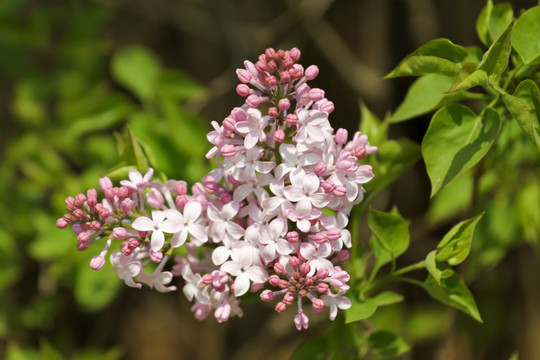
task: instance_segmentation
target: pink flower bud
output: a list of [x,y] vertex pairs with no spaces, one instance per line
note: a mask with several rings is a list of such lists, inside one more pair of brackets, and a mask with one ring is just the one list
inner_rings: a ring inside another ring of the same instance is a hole
[[296,114],[290,113],[291,114],[287,114],[285,118],[286,121],[289,126],[295,126],[297,124],[298,118]]
[[249,95],[250,93],[250,89],[248,85],[244,84],[238,84],[236,88],[236,91],[239,96],[245,97]]
[[316,288],[319,293],[324,294],[328,291],[329,287],[328,284],[324,283],[319,283]]
[[330,180],[325,180],[321,185],[321,186],[324,190],[324,191],[328,193],[332,192],[336,189],[336,185]]
[[179,181],[176,183],[175,190],[178,195],[186,195],[187,193],[187,183],[184,181]]
[[126,229],[122,227],[115,227],[112,232],[114,238],[118,240],[122,240],[128,236],[128,233]]
[[308,329],[309,323],[309,319],[305,313],[301,312],[294,316],[294,322],[297,329],[299,331],[303,329]]
[[329,270],[327,268],[323,268],[319,270],[318,269],[317,275],[317,279],[322,280],[327,278],[329,274]]
[[335,189],[333,190],[333,194],[338,197],[341,197],[346,195],[347,191],[346,187],[341,185],[337,185]]
[[270,47],[265,50],[265,54],[268,59],[273,59],[276,54],[276,52],[272,47],[271,49]]
[[132,210],[135,205],[132,199],[128,198],[125,199],[121,201],[121,208],[124,213],[127,214]]
[[119,198],[123,199],[128,197],[130,194],[130,190],[129,188],[125,186],[120,186],[122,187],[118,188],[117,194]]
[[327,241],[328,238],[327,237],[326,232],[320,232],[312,236],[313,241],[319,244],[321,244]]
[[107,188],[109,189],[105,189],[104,194],[106,198],[110,200],[114,198],[115,194],[114,188]]
[[90,237],[90,235],[86,232],[80,232],[77,237],[77,240],[80,242],[88,242]]
[[213,278],[211,274],[204,274],[202,277],[202,282],[207,285],[208,285],[212,284],[213,280]]
[[293,304],[295,298],[294,297],[290,292],[287,292],[284,297],[283,301],[286,305],[290,305]]
[[253,283],[250,289],[252,293],[258,292],[260,290],[264,287],[264,283]]
[[320,162],[316,164],[314,171],[316,175],[320,176],[324,176],[325,172],[326,174],[327,167],[325,163],[321,162]]
[[293,267],[297,267],[300,262],[300,260],[295,256],[291,256],[289,259],[289,264]]
[[283,302],[278,302],[275,307],[275,309],[278,313],[282,313],[286,308],[286,304]]
[[275,107],[270,107],[268,110],[268,116],[272,117],[273,118],[277,118],[279,114],[278,111],[279,110]]
[[329,228],[327,231],[327,236],[329,240],[333,241],[337,240],[342,237],[341,230],[337,228]]
[[100,179],[98,183],[99,183],[100,190],[101,190],[104,194],[106,189],[109,189],[113,187],[113,184],[110,178],[106,177],[104,177]]
[[64,229],[70,224],[63,218],[59,218],[56,222],[56,226],[60,229]]
[[219,184],[215,182],[207,182],[204,187],[205,191],[209,194],[215,194],[217,191],[219,187]]
[[272,301],[274,298],[274,293],[270,290],[267,289],[262,292],[260,296],[262,301],[267,302]]
[[273,138],[276,142],[281,143],[283,142],[285,138],[285,134],[282,128],[279,128],[274,132],[273,137]]
[[309,94],[310,88],[306,83],[302,84],[296,88],[296,94],[301,96],[302,95]]
[[282,62],[282,66],[283,70],[288,70],[294,63],[294,62],[291,58],[286,56],[283,60]]
[[294,64],[288,71],[289,74],[297,80],[303,77],[304,75],[304,71],[303,67],[299,64]]
[[366,155],[367,151],[365,146],[361,146],[356,148],[354,153],[358,160],[360,160]]
[[277,262],[276,262],[273,267],[274,271],[278,274],[279,274],[283,273],[284,269],[283,265]]
[[235,107],[231,112],[231,115],[233,119],[237,122],[244,121],[246,121],[248,116],[245,110],[239,107]]
[[102,220],[106,220],[110,215],[110,211],[106,208],[104,208],[99,211],[99,215]]
[[234,145],[230,144],[227,144],[223,146],[220,151],[223,156],[228,158],[229,157],[233,157],[236,153],[236,148]]
[[266,69],[266,62],[260,60],[255,63],[255,65],[256,69],[260,72],[264,72]]
[[95,207],[97,203],[97,191],[94,189],[92,188],[87,190],[87,205],[91,208]]
[[245,83],[249,83],[252,77],[252,73],[247,70],[243,69],[237,69],[236,72],[238,78],[240,82]]
[[260,105],[261,101],[261,99],[258,95],[252,94],[254,95],[250,95],[246,98],[246,102],[245,103],[251,108],[256,108]]
[[286,289],[288,286],[288,281],[284,280],[285,279],[280,279],[278,283],[278,287],[282,289]]
[[278,67],[275,61],[270,61],[268,62],[267,63],[267,69],[273,72],[277,70]]
[[228,320],[229,317],[231,312],[231,305],[228,303],[222,303],[217,307],[215,312],[214,315],[218,323],[222,323]]
[[80,240],[77,244],[77,248],[79,251],[83,251],[87,249],[88,249],[89,244],[87,243],[89,242],[80,242]]
[[289,54],[292,60],[295,61],[299,60],[301,53],[299,49],[295,47],[293,47],[289,52]]
[[298,232],[294,231],[289,231],[286,236],[288,240],[290,243],[294,243],[298,242],[299,238],[299,236]]
[[65,199],[66,210],[70,212],[72,212],[74,211],[76,207],[75,202],[75,198],[74,198],[70,196]]
[[311,266],[309,264],[304,262],[300,266],[300,270],[302,273],[302,274],[306,275],[310,272],[311,268]]
[[188,199],[186,195],[180,195],[176,197],[175,201],[176,205],[179,210],[183,210],[184,208],[184,207],[188,201]]
[[73,217],[74,215],[77,219],[81,220],[85,218],[85,214],[83,210],[78,208],[73,211]]
[[83,194],[77,194],[75,198],[75,206],[77,207],[81,207],[84,203],[86,200],[86,196]]
[[337,253],[337,258],[340,262],[344,262],[345,261],[349,258],[350,254],[348,250],[342,250]]
[[160,251],[150,251],[150,257],[151,261],[156,262],[154,263],[159,263],[163,258],[163,253]]
[[90,267],[94,270],[99,270],[104,267],[105,261],[104,257],[100,255],[97,255],[93,257],[90,262]]
[[73,216],[70,214],[64,214],[64,216],[62,217],[65,221],[69,223],[69,222],[73,221]]
[[139,246],[140,244],[139,240],[138,240],[135,238],[130,238],[128,241],[130,247],[135,248]]
[[233,198],[231,194],[224,192],[223,192],[219,194],[219,199],[221,203],[226,204],[232,201]]
[[315,65],[310,65],[305,71],[305,75],[307,80],[313,80],[318,75],[319,71],[318,67]]
[[283,83],[287,83],[291,80],[291,76],[290,72],[282,71],[280,74],[280,81]]
[[290,105],[290,100],[287,98],[282,98],[284,99],[280,99],[278,103],[278,106],[280,110],[285,111],[289,109],[291,104]]
[[327,113],[330,114],[334,111],[335,107],[334,108],[334,103],[325,99],[323,99],[318,103],[316,107],[314,103],[314,108]]
[[279,276],[275,275],[270,275],[268,279],[270,285],[275,286],[275,287],[278,286],[280,280]]
[[342,145],[346,144],[347,143],[348,133],[346,129],[341,128],[339,129],[338,129],[335,135],[335,140],[337,144]]
[[159,209],[163,207],[164,201],[163,194],[162,196],[161,192],[154,188],[152,188],[150,193],[147,194],[146,199],[147,197],[147,202],[151,207]]
[[320,299],[313,299],[312,302],[313,309],[317,309],[320,310],[324,308],[324,301]]
[[277,85],[278,82],[276,77],[272,75],[271,76],[267,76],[265,79],[265,83],[266,82],[268,86],[273,86]]
[[123,254],[127,256],[131,255],[133,251],[133,247],[131,247],[128,241],[123,241],[125,242],[122,242],[120,247]]
[[309,90],[308,96],[311,101],[316,101],[320,100],[324,98],[325,94],[324,90],[317,88],[312,88],[314,89]]

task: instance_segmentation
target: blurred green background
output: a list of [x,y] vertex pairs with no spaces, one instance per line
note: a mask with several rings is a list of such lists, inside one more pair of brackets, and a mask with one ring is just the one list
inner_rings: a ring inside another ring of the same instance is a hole
[[[246,305],[244,318],[217,325],[211,318],[201,323],[193,319],[182,293],[168,294],[125,288],[108,267],[98,272],[90,271],[88,261],[100,248],[78,253],[74,234],[56,229],[54,221],[64,213],[63,198],[96,186],[98,178],[128,158],[117,148],[117,140],[125,139],[128,124],[154,167],[171,178],[197,182],[212,166],[203,158],[209,147],[205,138],[211,120],[220,121],[243,101],[235,92],[235,71],[246,58],[253,61],[267,47],[288,49],[296,45],[302,52],[302,65],[318,64],[321,74],[314,82],[337,107],[331,118],[335,128],[357,129],[360,118],[360,100],[381,117],[400,103],[413,79],[381,80],[401,58],[432,38],[444,37],[463,45],[481,45],[473,29],[484,0],[285,0],[275,1],[253,0],[94,0],[0,0],[0,322],[0,359],[287,359],[297,346],[328,325],[324,316],[317,319],[306,333],[296,333],[290,316],[277,316],[270,307],[253,304]],[[436,303],[420,290],[403,287],[407,302],[378,314],[377,325],[398,328],[415,347],[402,359],[508,359],[515,349],[520,351],[522,359],[538,359],[540,349],[540,285],[538,281],[539,262],[531,244],[538,241],[540,219],[533,219],[524,235],[517,230],[516,202],[540,205],[540,189],[532,185],[514,197],[493,195],[492,216],[482,234],[484,243],[462,269],[486,322],[481,325]],[[374,206],[381,209],[396,203],[404,217],[411,219],[414,241],[410,259],[421,258],[435,246],[439,237],[465,215],[458,203],[451,214],[429,202],[429,182],[422,161],[374,199]],[[419,143],[429,123],[429,116],[392,126],[391,136],[406,136]],[[537,1],[513,1],[514,9],[533,6]],[[465,178],[458,189],[469,186]]]

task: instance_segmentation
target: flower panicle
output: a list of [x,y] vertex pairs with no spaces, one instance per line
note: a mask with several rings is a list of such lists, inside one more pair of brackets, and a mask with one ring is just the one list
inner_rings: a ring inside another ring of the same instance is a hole
[[[152,180],[153,170],[149,169],[144,175],[134,169],[129,171],[129,180],[122,180],[117,188],[107,176],[99,180],[100,197],[95,189],[66,199],[66,214],[56,222],[59,228],[71,227],[77,236],[78,250],[85,250],[93,243],[105,238],[103,249],[92,259],[91,268],[97,270],[103,268],[107,254],[116,274],[129,286],[139,288],[144,284],[162,292],[177,290],[171,283],[175,276],[184,279],[183,293],[193,303],[192,310],[196,318],[202,320],[213,311],[218,322],[227,321],[230,316],[242,316],[239,299],[248,292],[258,292],[263,302],[276,301],[275,310],[280,313],[295,303],[297,311],[293,321],[298,330],[307,329],[310,321],[303,308],[309,304],[315,314],[328,307],[330,320],[336,319],[337,310],[351,307],[351,302],[345,295],[350,275],[339,265],[348,258],[352,235],[346,228],[352,207],[362,201],[364,192],[362,185],[373,178],[372,167],[360,163],[364,156],[375,153],[378,148],[370,145],[367,136],[357,131],[350,140],[346,129],[333,130],[328,118],[334,107],[321,89],[310,87],[309,82],[319,74],[314,64],[305,69],[297,62],[301,55],[299,49],[277,50],[269,48],[253,63],[248,61],[236,72],[240,83],[236,90],[246,101],[235,109],[220,123],[212,121],[213,130],[206,136],[213,146],[205,157],[215,158],[218,166],[189,189],[185,181],[170,180],[165,184]],[[157,263],[151,274],[146,271],[151,263]],[[163,271],[172,258],[171,271]]]

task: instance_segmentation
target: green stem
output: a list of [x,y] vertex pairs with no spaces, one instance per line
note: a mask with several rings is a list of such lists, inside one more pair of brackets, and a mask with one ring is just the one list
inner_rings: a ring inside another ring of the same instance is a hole
[[403,279],[410,279],[408,278],[402,278],[402,276],[408,273],[413,271],[418,270],[425,268],[425,261],[423,260],[416,263],[407,266],[389,274],[373,284],[371,284],[373,281],[372,277],[374,277],[372,272],[369,282],[370,286],[362,293],[368,294],[383,285],[392,281],[403,281]]

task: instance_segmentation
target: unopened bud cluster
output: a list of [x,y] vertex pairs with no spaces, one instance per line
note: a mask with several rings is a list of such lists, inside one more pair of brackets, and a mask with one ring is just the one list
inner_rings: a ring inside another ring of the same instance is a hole
[[[128,286],[139,287],[144,284],[163,292],[177,289],[171,282],[175,275],[184,279],[183,293],[193,302],[192,311],[197,319],[204,319],[212,311],[219,322],[226,321],[232,315],[242,316],[238,298],[250,291],[259,293],[263,302],[275,301],[276,312],[282,312],[289,306],[296,304],[295,324],[298,330],[308,328],[309,320],[302,307],[308,303],[316,314],[328,307],[333,321],[339,309],[350,308],[351,302],[345,295],[349,275],[339,264],[348,258],[352,237],[346,228],[350,211],[363,197],[362,185],[373,177],[371,166],[358,163],[364,156],[374,153],[378,149],[370,145],[366,136],[358,132],[350,140],[345,129],[333,130],[327,117],[335,108],[322,89],[309,87],[308,82],[317,76],[318,68],[313,65],[305,69],[298,62],[300,51],[295,48],[288,51],[267,49],[254,64],[248,61],[236,72],[240,83],[235,90],[246,99],[243,105],[232,110],[222,123],[212,122],[214,129],[206,136],[213,146],[206,157],[216,159],[218,167],[189,189],[186,182],[171,180],[165,184],[152,180],[153,170],[149,169],[144,176],[134,169],[116,188],[107,177],[100,179],[101,202],[95,189],[66,199],[67,213],[56,222],[61,229],[71,225],[77,236],[79,250],[85,250],[93,243],[103,239],[103,250],[92,259],[90,266],[96,270],[103,267],[107,254],[117,274]],[[150,263],[158,264],[150,274],[145,270]],[[175,260],[169,271],[163,271],[170,259]]]

